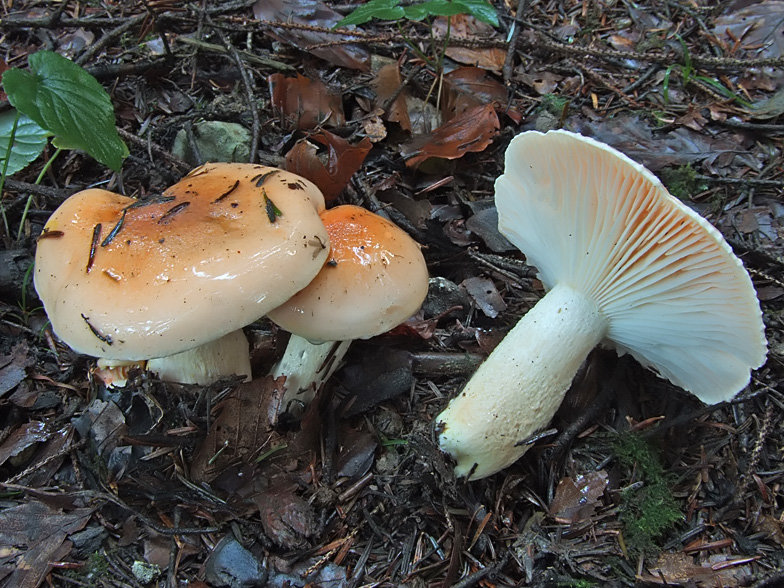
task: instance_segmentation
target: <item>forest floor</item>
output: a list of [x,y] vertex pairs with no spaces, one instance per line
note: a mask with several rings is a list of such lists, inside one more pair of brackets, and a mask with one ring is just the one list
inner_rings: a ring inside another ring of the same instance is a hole
[[[332,27],[358,5],[287,0],[91,2],[5,0],[0,28],[5,67],[26,68],[28,56],[42,49],[58,51],[94,74],[112,98],[118,130],[131,151],[117,174],[78,150],[62,152],[35,183],[55,148],[7,180],[1,200],[6,229],[0,242],[0,586],[591,586],[776,586],[784,584],[784,363],[784,159],[784,1],[494,0],[498,27],[461,14],[447,27],[443,17],[363,23],[351,32]],[[287,336],[264,318],[247,327],[255,376],[251,383],[224,381],[206,387],[165,383],[136,370],[125,388],[107,389],[93,373],[94,359],[70,351],[52,332],[29,276],[37,239],[48,216],[67,196],[92,185],[139,198],[162,192],[201,161],[236,158],[287,168],[312,178],[333,204],[350,202],[387,215],[421,244],[432,277],[429,296],[419,314],[388,334],[354,342],[343,366],[301,419],[269,417],[273,385],[265,375],[280,353]],[[486,479],[467,483],[456,478],[434,441],[433,420],[505,333],[544,294],[535,272],[496,230],[492,184],[502,171],[505,146],[521,130],[567,128],[607,143],[653,170],[675,195],[717,227],[750,272],[761,303],[769,345],[768,362],[753,373],[750,385],[732,401],[709,407],[632,361],[601,350],[589,355],[551,428],[519,462]]]

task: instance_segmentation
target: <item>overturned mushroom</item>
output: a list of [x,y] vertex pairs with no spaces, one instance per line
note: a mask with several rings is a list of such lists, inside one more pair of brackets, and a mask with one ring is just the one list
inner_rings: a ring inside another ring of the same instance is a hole
[[159,195],[141,201],[98,189],[85,190],[70,197],[50,217],[38,242],[34,281],[55,333],[76,351],[110,360],[152,361],[147,366],[165,378],[187,383],[206,383],[231,373],[250,377],[248,346],[241,329],[303,288],[320,270],[328,254],[329,237],[317,214],[324,206],[323,198],[313,183],[288,172],[258,165],[240,164],[205,164]]
[[311,283],[281,306],[267,313],[269,318],[292,334],[283,358],[274,368],[273,376],[287,376],[284,406],[295,399],[307,404],[315,392],[337,367],[353,339],[373,337],[389,330],[414,314],[425,298],[428,286],[428,271],[418,244],[401,229],[386,219],[358,206],[342,205],[322,212],[321,218],[329,235],[331,248],[329,258],[321,271]]
[[715,227],[667,193],[657,178],[639,164],[604,144],[563,130],[544,134],[531,131],[515,137],[506,152],[504,174],[495,182],[500,231],[526,255],[529,262],[538,268],[547,293],[516,325],[480,367],[461,392],[436,419],[440,447],[456,460],[456,474],[474,479],[486,477],[515,462],[530,446],[523,441],[550,422],[582,361],[600,343],[631,356],[709,404],[730,399],[748,384],[751,371],[765,361],[766,345],[760,308],[749,276]]

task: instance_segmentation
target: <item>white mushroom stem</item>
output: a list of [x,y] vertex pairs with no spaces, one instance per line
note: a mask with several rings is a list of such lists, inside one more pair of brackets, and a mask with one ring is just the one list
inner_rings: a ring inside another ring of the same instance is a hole
[[218,339],[181,353],[161,358],[150,359],[147,363],[147,369],[163,380],[173,382],[204,385],[212,383],[221,378],[236,375],[244,376],[246,381],[251,379],[251,371],[248,340],[241,329],[233,331]]
[[127,383],[127,379],[130,369],[134,367],[148,370],[164,381],[188,384],[208,385],[221,378],[237,375],[245,376],[245,381],[251,380],[251,371],[248,342],[242,330],[236,330],[218,339],[189,350],[169,356],[147,360],[130,361],[99,358],[93,374],[102,380],[107,387],[124,387]]
[[312,401],[316,393],[331,376],[340,365],[353,340],[335,341],[328,341],[321,343],[315,343],[292,333],[283,356],[272,368],[271,375],[275,378],[286,376],[285,391],[282,405],[287,411],[290,407],[291,402],[296,401],[305,405]]
[[506,336],[483,363],[461,392],[436,419],[440,447],[456,461],[455,474],[473,479],[489,476],[516,461],[531,446],[524,441],[548,424],[556,412],[578,369],[591,350],[603,340],[609,325],[593,300],[567,285],[558,284],[533,307]]

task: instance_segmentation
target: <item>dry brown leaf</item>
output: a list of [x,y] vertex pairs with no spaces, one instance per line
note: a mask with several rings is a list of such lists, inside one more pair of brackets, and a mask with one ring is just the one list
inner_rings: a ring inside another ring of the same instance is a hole
[[[499,48],[475,48],[451,46],[445,51],[448,57],[459,63],[476,66],[485,69],[500,73],[503,68],[506,57],[506,50]],[[472,16],[464,14],[460,14],[450,17],[451,23],[450,38],[464,40],[474,40],[478,38],[487,38],[497,36],[497,31],[491,26],[478,20]],[[433,30],[445,37],[447,29],[447,19],[443,17],[435,20],[433,24]]]
[[419,137],[401,150],[408,167],[415,167],[431,157],[447,159],[454,159],[459,158],[469,152],[481,152],[492,142],[500,127],[499,119],[492,104],[471,108],[440,127],[429,135]]
[[287,77],[282,74],[277,73],[268,76],[268,81],[272,108],[300,130],[308,130],[324,125],[335,127],[342,127],[345,123],[345,117],[340,96],[334,94],[319,80],[312,80],[298,73],[296,77]]
[[445,75],[441,104],[442,120],[447,121],[473,107],[488,104],[492,104],[501,107],[505,106],[508,100],[508,92],[505,86],[486,71],[477,67],[460,67]]
[[[333,201],[347,185],[352,175],[358,171],[372,147],[372,142],[366,137],[356,144],[351,144],[348,140],[323,130],[297,142],[286,155],[285,168],[313,182],[322,192],[327,203]],[[313,142],[318,143],[327,149],[321,154],[318,148]]]
[[285,25],[278,28],[265,28],[265,33],[279,41],[293,46],[336,65],[367,72],[370,68],[370,55],[363,47],[349,44],[338,44],[324,45],[341,38],[321,31],[302,28],[286,28],[286,24],[302,25],[324,29],[331,29],[344,17],[318,0],[258,0],[253,6],[254,16],[259,20],[271,23],[277,22]]
[[380,68],[371,84],[377,96],[377,107],[383,108],[391,99],[391,103],[387,106],[385,119],[390,122],[398,123],[403,130],[411,133],[412,127],[408,111],[405,88],[401,90],[402,82],[398,63],[391,63]]

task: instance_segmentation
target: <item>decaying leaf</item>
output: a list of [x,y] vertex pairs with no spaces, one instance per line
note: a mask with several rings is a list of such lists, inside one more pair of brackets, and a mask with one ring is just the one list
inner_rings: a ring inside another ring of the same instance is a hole
[[344,426],[340,432],[337,460],[337,475],[341,477],[359,478],[369,470],[373,463],[378,445],[375,436],[366,431]]
[[31,364],[33,360],[29,356],[29,350],[26,342],[21,342],[16,344],[8,355],[0,356],[0,397],[12,390],[26,378],[26,367]]
[[45,423],[38,421],[31,421],[16,428],[5,440],[0,447],[0,466],[8,460],[20,454],[26,449],[46,440],[50,434]]
[[431,157],[447,159],[454,159],[459,158],[469,152],[481,152],[492,142],[500,127],[500,124],[493,105],[489,104],[468,109],[427,136],[419,137],[401,149],[408,167],[415,167]]
[[272,447],[277,437],[272,433],[277,421],[284,390],[283,385],[285,378],[271,379],[273,378],[258,378],[238,385],[216,408],[218,413],[205,439],[194,455],[191,470],[192,479],[199,481],[211,481],[230,465],[248,463],[261,452]]
[[346,123],[340,96],[334,94],[319,80],[312,80],[298,73],[296,77],[287,77],[282,74],[277,73],[268,76],[268,81],[272,107],[297,128],[303,130],[307,130],[326,125],[338,128]]
[[719,40],[726,42],[729,47],[733,47],[738,39],[741,43],[741,47],[753,47],[751,54],[756,57],[781,57],[784,53],[784,1],[776,0],[766,0],[765,2],[739,3],[741,8],[717,18],[713,32]]
[[0,511],[0,545],[9,550],[3,553],[0,559],[0,580],[5,576],[4,585],[19,588],[37,588],[52,568],[52,563],[65,558],[71,550],[71,543],[67,540],[68,536],[79,531],[85,527],[93,512],[93,508],[79,508],[66,512],[53,509],[38,500],[20,504]]
[[386,401],[410,390],[414,378],[412,370],[412,358],[410,352],[393,349],[384,348],[365,354],[361,363],[351,363],[341,371],[341,383],[349,393],[346,397],[345,403],[344,416],[349,416],[359,414],[380,403]]
[[567,524],[572,524],[587,520],[592,516],[608,483],[608,475],[606,471],[600,470],[583,474],[578,474],[573,478],[568,476],[562,479],[557,486],[554,498],[550,506],[550,512],[557,522]]
[[575,123],[576,131],[611,145],[654,172],[669,165],[682,165],[699,161],[715,169],[716,175],[722,175],[722,171],[731,169],[730,163],[745,165],[757,170],[760,164],[740,148],[738,144],[739,138],[726,133],[718,134],[714,136],[680,127],[666,133],[656,132],[649,122],[639,116],[629,114],[596,121],[583,120]]
[[671,586],[695,586],[707,588],[715,586],[742,586],[751,578],[751,570],[747,565],[757,557],[728,557],[723,555],[711,556],[710,561],[701,565],[695,562],[693,557],[683,553],[668,553],[661,554],[656,562],[648,567],[648,573],[641,574],[638,579],[648,584]]
[[[370,55],[363,47],[349,44],[327,44],[337,38],[335,36],[318,30],[308,30],[304,27],[316,27],[328,30],[335,26],[343,17],[320,1],[314,0],[258,0],[253,6],[254,15],[258,20],[283,24],[280,28],[266,29],[265,32],[279,41],[291,45],[336,65],[362,71],[368,71],[370,67]],[[305,26],[302,28],[288,28],[284,26],[289,23]]]
[[506,309],[506,304],[492,281],[488,278],[480,276],[474,276],[461,281],[461,285],[471,297],[478,308],[487,316],[491,318],[495,318]]
[[[286,155],[286,169],[310,180],[319,187],[328,203],[335,199],[350,181],[352,175],[358,171],[372,147],[371,141],[366,137],[355,145],[337,135],[323,130],[297,142]],[[320,153],[314,142],[326,148],[325,152]]]
[[296,487],[292,484],[285,484],[272,487],[255,495],[254,500],[259,509],[262,525],[267,536],[278,545],[287,549],[300,548],[307,545],[307,540],[317,529],[317,523],[315,514],[310,504],[294,492]]

